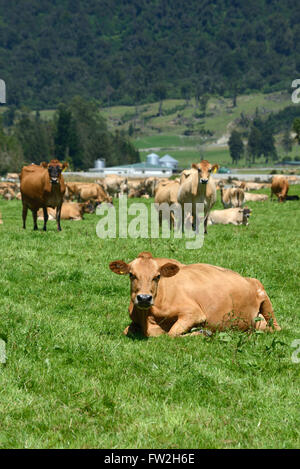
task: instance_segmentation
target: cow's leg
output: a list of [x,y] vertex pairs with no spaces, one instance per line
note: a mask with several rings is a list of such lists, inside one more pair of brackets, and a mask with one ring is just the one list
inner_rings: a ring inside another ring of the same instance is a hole
[[207,234],[207,230],[208,216],[207,216],[204,221],[204,234]]
[[47,226],[45,225],[47,225],[48,217],[48,212],[46,207],[43,207],[44,224],[43,229],[45,231],[47,230]]
[[141,327],[137,324],[133,322],[128,326],[127,326],[123,332],[124,335],[130,336],[135,335],[142,332],[141,329]]
[[[199,311],[197,311],[196,315],[192,314],[190,314],[187,316],[183,318],[178,319],[173,325],[169,331],[168,334],[169,336],[174,337],[179,336],[186,333],[190,331],[192,327],[198,326],[200,324],[205,322],[206,318],[204,314],[203,313],[203,318],[199,319]],[[197,321],[195,321],[195,317],[197,317]]]
[[33,209],[32,212],[33,217],[33,221],[34,227],[33,226],[34,231],[38,230],[37,221],[37,209]]
[[58,231],[61,231],[60,219],[61,217],[61,210],[62,204],[58,206],[57,205],[56,211],[56,215],[57,227]]
[[23,203],[22,217],[23,223],[23,229],[26,229],[26,221],[28,209],[28,206],[24,204],[24,201]]
[[[271,302],[267,294],[266,295],[265,299],[261,303],[258,317],[263,317],[265,321],[265,323],[262,321],[257,321],[255,325],[256,327],[257,328],[271,331],[275,329],[275,330],[280,331],[281,329],[276,320]],[[260,322],[262,323],[260,327]]]

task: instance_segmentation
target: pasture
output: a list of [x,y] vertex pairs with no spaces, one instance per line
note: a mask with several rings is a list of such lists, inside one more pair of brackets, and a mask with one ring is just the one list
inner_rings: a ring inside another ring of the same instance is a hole
[[[300,254],[299,231],[299,202],[278,202],[247,203],[253,210],[249,226],[209,226],[204,245],[201,250],[185,250],[185,241],[177,239],[99,239],[96,235],[97,214],[85,215],[83,222],[62,221],[62,233],[57,233],[55,222],[48,222],[48,231],[32,231],[32,218],[29,212],[26,232],[22,229],[21,202],[0,200],[0,208],[4,223],[0,228],[1,253],[0,296],[0,338],[6,342],[6,364],[0,364],[0,448],[299,448],[299,364],[292,362],[292,342],[300,337],[299,305],[300,301],[299,276]],[[121,333],[128,324],[129,278],[115,275],[108,268],[109,261],[118,259],[131,260],[144,250],[151,251],[154,256],[175,258],[186,263],[204,262],[230,268],[245,276],[256,277],[263,283],[270,297],[282,332],[273,334],[229,332],[216,333],[210,337],[182,337],[174,339],[167,336],[152,339],[128,338]],[[290,194],[300,194],[300,186],[291,186]],[[219,196],[215,209],[222,209]],[[270,194],[269,189],[260,192]]]

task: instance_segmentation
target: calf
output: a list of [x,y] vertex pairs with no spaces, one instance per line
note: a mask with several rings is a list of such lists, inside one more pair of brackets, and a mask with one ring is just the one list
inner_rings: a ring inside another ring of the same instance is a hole
[[263,286],[256,278],[245,278],[230,270],[206,264],[197,264],[185,265],[175,260],[162,258],[153,258],[152,253],[142,252],[136,259],[129,263],[119,260],[110,263],[109,267],[115,273],[121,275],[129,275],[131,284],[129,314],[132,322],[124,331],[125,335],[139,331],[146,337],[157,336],[166,333],[173,337],[181,335],[200,325],[204,325],[213,330],[236,327],[242,330],[253,328],[264,330],[281,330],[276,320],[270,300]]

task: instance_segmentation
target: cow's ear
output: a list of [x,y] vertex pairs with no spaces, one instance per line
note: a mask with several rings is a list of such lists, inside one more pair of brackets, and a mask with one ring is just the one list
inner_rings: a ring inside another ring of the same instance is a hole
[[62,166],[62,171],[66,170],[69,166],[68,162],[64,162]]
[[160,272],[163,277],[171,277],[177,274],[179,270],[180,270],[178,265],[171,263],[166,263],[160,268]]
[[41,166],[44,168],[48,168],[48,163],[46,162],[41,162],[40,165]]
[[109,267],[112,271],[113,272],[120,275],[124,275],[129,273],[129,266],[125,262],[121,260],[116,260],[118,261],[114,261],[109,264]]
[[219,165],[218,164],[214,164],[211,169],[212,173],[216,173],[218,170],[219,169]]
[[192,163],[191,168],[198,170],[198,167],[196,163]]

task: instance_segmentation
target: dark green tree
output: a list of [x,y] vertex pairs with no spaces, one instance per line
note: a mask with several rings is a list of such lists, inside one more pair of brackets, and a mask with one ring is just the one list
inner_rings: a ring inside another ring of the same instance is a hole
[[292,150],[293,141],[291,136],[290,135],[290,130],[287,128],[286,128],[282,137],[281,142],[280,142],[283,149],[286,154],[290,153]]
[[238,162],[242,157],[244,153],[244,144],[241,135],[238,131],[234,130],[233,130],[231,134],[228,142],[230,154],[232,159],[233,164],[237,164]]
[[253,163],[254,165],[256,158],[260,157],[262,153],[262,134],[261,132],[256,126],[252,125],[248,139],[247,147],[247,151],[250,156],[252,164]]

